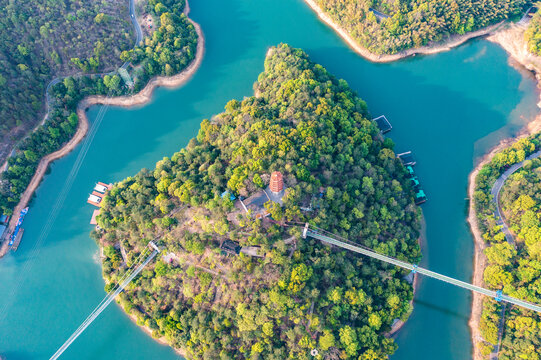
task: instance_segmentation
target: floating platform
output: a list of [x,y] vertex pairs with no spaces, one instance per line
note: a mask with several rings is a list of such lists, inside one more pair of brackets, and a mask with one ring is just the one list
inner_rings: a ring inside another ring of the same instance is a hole
[[419,205],[426,202],[427,200],[427,198],[423,190],[421,189],[419,189],[415,196],[415,204],[418,205]]
[[108,184],[101,182],[97,182],[92,192],[89,196],[86,202],[97,207],[101,207],[101,203],[106,194],[106,192],[110,190],[112,188],[112,184]]
[[406,171],[407,169],[408,173],[411,177],[415,176],[415,173],[412,166],[411,165],[407,165],[409,166],[406,166]]
[[18,248],[22,239],[22,237],[24,233],[24,229],[22,228],[20,228],[20,229],[15,237],[14,242],[11,248],[13,251],[17,251]]
[[416,160],[414,156],[411,151],[409,151],[397,155],[397,156],[402,162],[404,166],[413,166],[416,164]]
[[374,119],[373,119],[380,130],[381,133],[384,134],[389,132],[392,130],[392,126],[388,120],[385,116],[386,115],[382,115],[378,117]]
[[101,207],[101,205],[102,197],[98,196],[94,194],[90,194],[89,198],[87,199],[87,203],[88,203],[97,207]]
[[[22,231],[22,228],[21,228],[24,218],[28,212],[29,207],[27,207],[22,210],[21,211],[15,228],[13,232],[10,236],[9,246],[13,247],[16,240],[18,239],[19,243],[22,236],[18,237],[20,231]],[[18,248],[18,243],[17,246]]]
[[108,192],[107,191],[112,189],[112,184],[106,184],[102,182],[98,182],[93,189],[98,191],[102,193]]

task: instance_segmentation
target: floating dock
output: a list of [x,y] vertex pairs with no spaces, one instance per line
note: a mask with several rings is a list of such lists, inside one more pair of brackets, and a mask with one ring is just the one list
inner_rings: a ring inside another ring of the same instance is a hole
[[112,184],[106,184],[102,182],[98,182],[95,186],[92,193],[89,196],[87,200],[88,203],[97,207],[101,207],[101,202],[105,196],[107,191],[108,191],[112,188]]
[[416,194],[415,197],[415,204],[418,205],[419,205],[427,201],[427,198],[423,190],[421,189],[419,189]]
[[17,234],[15,238],[14,242],[11,248],[13,251],[17,251],[18,248],[22,238],[24,231],[25,230],[21,228]]
[[90,194],[88,200],[87,198],[87,203],[88,203],[97,207],[101,207],[102,196],[96,195],[96,192],[92,192],[94,193]]
[[380,130],[381,133],[384,134],[389,132],[392,130],[392,126],[388,120],[385,116],[386,115],[382,115],[378,117],[374,119],[373,119]]
[[[94,187],[92,192],[86,202],[99,208],[101,207],[103,198],[105,197],[107,192],[112,189],[113,185],[112,184],[108,184],[101,182],[97,182]],[[91,225],[97,225],[96,217],[100,214],[100,209],[98,209],[93,212],[90,222]]]
[[104,194],[109,190],[111,190],[112,186],[112,184],[107,184],[100,182],[99,182],[95,185],[94,190],[99,192],[103,194]]
[[397,156],[402,162],[404,166],[413,166],[416,164],[416,160],[414,156],[411,151],[409,151],[397,155]]
[[9,245],[13,250],[17,249],[20,243],[24,231],[21,227],[24,220],[25,215],[28,213],[28,207],[27,207],[22,210],[21,211],[15,228],[13,232],[10,236]]
[[419,205],[427,201],[427,196],[422,188],[413,168],[416,163],[415,157],[413,155],[411,151],[410,151],[396,155],[401,161],[405,167],[407,171],[409,180],[415,192],[415,204]]

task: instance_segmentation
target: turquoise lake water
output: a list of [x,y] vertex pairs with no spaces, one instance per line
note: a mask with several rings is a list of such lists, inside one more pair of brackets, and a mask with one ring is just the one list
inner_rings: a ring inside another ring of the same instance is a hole
[[[325,26],[301,0],[190,0],[191,18],[200,23],[205,34],[207,46],[202,66],[188,84],[177,90],[158,89],[150,105],[129,110],[110,108],[53,223],[49,215],[83,146],[55,163],[38,190],[25,222],[25,235],[19,250],[0,261],[0,319],[0,353],[9,359],[48,359],[105,295],[96,245],[89,237],[92,208],[85,200],[96,181],[115,182],[135,173],[143,167],[153,167],[156,161],[179,150],[196,134],[200,121],[221,111],[228,100],[252,95],[252,86],[262,68],[267,47],[283,42],[302,48],[317,62],[348,82],[368,104],[372,115],[385,114],[395,127],[389,135],[396,142],[396,152],[412,150],[419,161],[416,170],[429,198],[423,207],[427,227],[422,266],[467,281],[471,280],[473,244],[465,218],[467,209],[467,179],[475,160],[501,139],[515,134],[536,112],[537,93],[533,76],[509,67],[507,54],[498,46],[484,40],[474,40],[449,52],[428,56],[418,56],[390,64],[373,64],[353,53],[332,30]],[[468,326],[471,298],[467,292],[433,280],[421,279],[412,316],[396,337],[399,348],[392,360],[435,359],[467,359],[471,357],[471,342]],[[174,359],[178,356],[169,348],[155,342],[125,316],[118,306],[112,304],[64,354],[62,359]],[[91,122],[97,116],[99,106],[88,111]]]

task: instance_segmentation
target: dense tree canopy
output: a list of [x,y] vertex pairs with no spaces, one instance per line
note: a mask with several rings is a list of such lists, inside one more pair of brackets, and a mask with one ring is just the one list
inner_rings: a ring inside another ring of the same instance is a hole
[[[104,248],[103,272],[109,288],[153,238],[164,248],[159,261],[145,270],[119,300],[127,312],[138,317],[138,323],[152,328],[154,336],[163,337],[174,347],[184,349],[191,357],[201,359],[309,359],[311,349],[318,349],[322,359],[385,359],[397,348],[392,339],[384,336],[396,319],[406,319],[411,311],[412,287],[404,278],[405,272],[382,263],[331,248],[311,239],[301,239],[302,228],[294,225],[307,221],[388,255],[414,262],[419,260],[419,209],[414,205],[413,192],[404,168],[393,152],[390,139],[383,141],[374,123],[367,119],[367,105],[354,94],[343,80],[337,80],[319,65],[312,63],[303,51],[283,45],[270,49],[265,62],[265,69],[254,86],[256,95],[240,101],[230,100],[223,113],[202,122],[198,135],[181,151],[158,162],[154,170],[145,170],[115,185],[105,198],[98,221],[101,230],[92,234]],[[221,194],[226,190],[237,196],[247,197],[267,187],[271,171],[282,171],[286,187],[282,206],[267,200],[265,207],[271,216],[262,218],[246,212],[239,203]],[[234,240],[244,247],[257,246],[261,259],[246,255],[226,256],[218,248],[224,240]]]
[[[541,159],[526,161],[523,168],[511,175],[504,185],[500,194],[500,203],[506,222],[514,236],[516,242],[515,246],[507,242],[501,226],[497,224],[494,214],[495,207],[490,191],[495,181],[509,166],[522,161],[530,154],[540,148],[540,134],[519,141],[495,155],[489,164],[483,167],[476,179],[475,206],[484,239],[488,242],[485,252],[488,263],[484,271],[484,281],[489,288],[502,290],[508,295],[535,303],[541,303],[541,183]],[[537,329],[541,326],[541,319],[538,314],[515,307],[510,310],[508,306],[505,322],[505,329],[499,358],[508,360],[521,358],[526,359],[541,359],[541,338]],[[498,326],[501,314],[501,305],[487,298],[484,302],[480,326],[481,333],[485,341],[481,347],[484,356],[489,354],[498,340]]]
[[126,50],[133,46],[134,36],[126,1],[77,1],[73,0],[59,1],[40,1],[32,0],[18,1],[0,0],[1,17],[0,23],[0,137],[3,146],[0,146],[0,162],[3,162],[14,141],[19,139],[32,129],[43,115],[45,97],[44,92],[47,85],[53,78],[81,72],[100,72],[113,70],[121,64],[119,57],[121,51]]
[[341,26],[360,44],[372,52],[378,54],[392,54],[405,49],[427,45],[431,42],[441,41],[453,34],[462,34],[482,28],[502,20],[518,16],[533,2],[528,0],[316,0],[317,4],[336,22]]
[[[17,149],[17,154],[9,158],[7,171],[3,172],[0,184],[0,208],[3,213],[10,214],[30,181],[41,158],[58,149],[69,140],[77,128],[78,120],[76,110],[79,101],[89,95],[106,95],[110,96],[127,95],[144,87],[152,77],[163,75],[173,75],[181,71],[194,59],[197,45],[197,34],[194,27],[183,13],[184,2],[172,0],[157,1],[149,0],[146,7],[149,14],[157,19],[156,24],[161,24],[150,35],[144,38],[143,44],[130,51],[128,58],[132,66],[128,69],[135,83],[133,89],[128,88],[117,72],[105,75],[72,76],[66,78],[51,89],[56,100],[49,120],[21,142]],[[126,58],[125,53],[118,53],[119,57]]]

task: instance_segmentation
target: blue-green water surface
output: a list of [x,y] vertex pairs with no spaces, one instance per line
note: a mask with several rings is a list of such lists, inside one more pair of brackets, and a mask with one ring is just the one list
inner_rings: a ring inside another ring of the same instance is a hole
[[[10,359],[48,359],[104,296],[97,246],[89,237],[92,208],[85,201],[96,181],[115,182],[133,174],[143,167],[152,168],[156,161],[177,151],[196,135],[200,121],[221,111],[228,100],[252,95],[253,84],[262,68],[267,47],[283,42],[299,47],[337,76],[345,79],[368,104],[373,115],[385,114],[395,127],[389,135],[395,140],[397,152],[412,150],[418,158],[417,172],[430,200],[423,206],[426,222],[426,241],[423,245],[423,266],[466,281],[471,280],[473,243],[465,220],[467,179],[475,160],[501,139],[514,134],[535,114],[537,96],[534,79],[527,73],[521,73],[509,66],[507,55],[500,47],[484,40],[474,40],[451,51],[429,56],[419,56],[389,64],[372,64],[351,51],[334,32],[324,25],[301,0],[190,0],[191,17],[201,25],[206,37],[206,51],[202,66],[186,85],[176,90],[159,89],[149,105],[128,110],[116,108],[109,109],[67,196],[47,236],[38,241],[50,219],[49,215],[82,147],[55,163],[38,190],[25,223],[26,232],[19,250],[0,261],[0,338],[0,353]],[[432,280],[421,279],[412,316],[396,337],[399,348],[393,360],[432,359],[467,359],[471,357],[471,341],[467,323],[470,311],[471,294]],[[61,359],[173,359],[178,356],[169,348],[155,342],[125,316],[118,306],[111,305],[67,351]],[[98,112],[98,107],[89,110],[90,121],[94,120]]]

